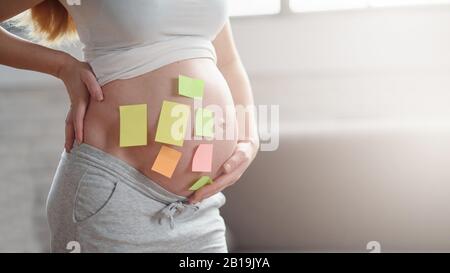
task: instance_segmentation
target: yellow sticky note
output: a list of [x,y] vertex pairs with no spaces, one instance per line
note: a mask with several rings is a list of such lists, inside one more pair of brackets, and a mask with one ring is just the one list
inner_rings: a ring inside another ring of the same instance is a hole
[[195,125],[195,135],[197,136],[201,136],[213,138],[214,136],[214,113],[204,108],[200,108],[196,110]]
[[162,107],[158,123],[158,126],[156,134],[155,141],[162,143],[178,146],[183,146],[187,126],[190,115],[190,106],[173,102],[168,101],[164,101]]
[[186,97],[195,98],[199,99],[203,97],[205,84],[203,80],[195,79],[186,76],[180,75],[179,76],[179,85],[178,87],[179,91],[179,95],[186,96]]
[[165,176],[169,178],[171,178],[176,167],[181,157],[182,153],[178,151],[165,146],[162,146],[158,155],[152,167],[152,170]]
[[195,182],[190,188],[189,190],[194,191],[195,191],[201,188],[207,184],[209,184],[213,183],[212,179],[208,176],[203,176]]
[[139,105],[133,105],[121,106],[119,107],[120,117],[120,147],[143,146],[147,145],[147,104],[141,104]]

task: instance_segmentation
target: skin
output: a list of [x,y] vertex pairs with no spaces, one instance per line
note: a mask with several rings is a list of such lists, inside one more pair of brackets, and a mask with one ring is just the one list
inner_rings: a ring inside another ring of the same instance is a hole
[[[175,148],[183,152],[183,156],[172,178],[169,179],[149,170],[161,146],[153,141],[160,107],[162,100],[169,100],[192,105],[192,100],[173,94],[176,79],[180,73],[205,80],[205,96],[203,100],[203,107],[213,104],[224,108],[238,106],[253,106],[254,102],[250,84],[236,48],[229,22],[228,21],[213,42],[218,57],[217,66],[210,59],[194,59],[177,62],[137,77],[131,79],[114,81],[101,87],[98,83],[89,65],[74,58],[67,53],[35,44],[12,35],[0,28],[0,64],[22,69],[36,71],[53,75],[64,82],[70,99],[70,108],[66,118],[65,134],[66,132],[65,149],[70,152],[75,141],[95,146],[125,161],[168,190],[180,195],[188,197],[188,202],[194,204],[219,192],[237,182],[255,157],[259,148],[255,118],[251,112],[244,118],[234,116],[232,119],[218,118],[214,121],[225,127],[239,128],[233,139],[208,141],[186,140],[183,146]],[[147,103],[149,107],[149,145],[144,147],[120,148],[118,144],[119,125],[118,106],[136,103]],[[214,143],[214,159],[212,173],[206,175],[213,176],[214,182],[194,192],[188,190],[193,181],[202,175],[190,171],[191,157],[199,143]],[[42,2],[42,0],[3,0],[0,4],[0,21],[4,21]]]

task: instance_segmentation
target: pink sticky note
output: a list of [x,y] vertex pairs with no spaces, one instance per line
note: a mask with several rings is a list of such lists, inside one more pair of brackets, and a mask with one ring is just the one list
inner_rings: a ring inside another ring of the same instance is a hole
[[194,155],[193,160],[192,171],[195,172],[211,172],[212,167],[213,145],[211,144],[200,144],[197,149]]

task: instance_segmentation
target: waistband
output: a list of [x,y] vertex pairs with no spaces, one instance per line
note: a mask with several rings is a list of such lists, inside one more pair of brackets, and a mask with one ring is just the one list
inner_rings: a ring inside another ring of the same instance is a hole
[[82,144],[79,145],[75,144],[69,155],[64,150],[63,157],[72,156],[74,160],[106,171],[119,178],[123,182],[154,199],[160,202],[167,204],[178,202],[187,201],[186,197],[178,195],[167,190],[155,182],[127,163],[116,157],[88,144]]
[[186,217],[193,214],[199,210],[200,206],[190,204],[186,202],[187,198],[168,191],[144,175],[136,169],[125,162],[99,149],[87,144],[75,145],[70,153],[63,151],[62,157],[66,159],[71,158],[74,162],[78,162],[86,164],[113,174],[115,176],[120,178],[121,182],[127,183],[128,185],[141,192],[149,197],[166,205],[156,216],[161,224],[163,219],[168,219],[171,229],[174,229],[174,218],[183,215]]

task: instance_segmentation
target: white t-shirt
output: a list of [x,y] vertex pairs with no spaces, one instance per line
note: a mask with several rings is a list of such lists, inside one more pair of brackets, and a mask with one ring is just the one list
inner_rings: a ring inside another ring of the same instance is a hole
[[210,58],[217,62],[216,55],[212,42],[228,20],[227,0],[80,0],[80,5],[73,5],[78,1],[59,0],[66,8],[76,23],[80,40],[84,45],[84,56],[86,61],[90,63],[100,84],[104,85],[114,80],[132,78],[177,61],[194,58]]

